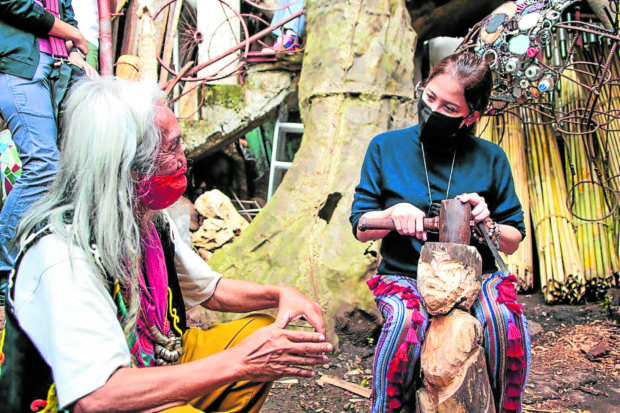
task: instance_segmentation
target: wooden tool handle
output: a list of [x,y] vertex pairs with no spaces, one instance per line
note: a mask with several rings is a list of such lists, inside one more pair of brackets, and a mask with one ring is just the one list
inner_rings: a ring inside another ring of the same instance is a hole
[[[393,220],[390,218],[381,219],[379,218],[367,218],[363,217],[359,219],[358,228],[359,231],[372,230],[394,230],[395,228]],[[438,230],[439,226],[439,217],[434,217],[432,218],[424,218],[424,230]]]

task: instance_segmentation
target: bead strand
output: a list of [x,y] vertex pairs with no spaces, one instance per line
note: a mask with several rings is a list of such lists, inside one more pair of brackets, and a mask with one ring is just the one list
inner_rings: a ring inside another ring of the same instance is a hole
[[[494,246],[499,250],[499,242],[501,233],[501,229],[497,223],[489,219],[490,223],[487,232],[490,240],[492,240]],[[482,244],[486,244],[484,236],[474,227],[472,227],[472,236],[478,243]]]

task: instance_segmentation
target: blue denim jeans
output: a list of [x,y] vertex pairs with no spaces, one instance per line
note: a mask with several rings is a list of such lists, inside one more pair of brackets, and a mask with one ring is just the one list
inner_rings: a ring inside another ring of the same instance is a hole
[[[271,22],[272,25],[277,24],[292,15],[302,10],[304,6],[304,0],[295,0],[294,3],[287,7],[283,7],[294,0],[278,0],[278,8],[275,12]],[[285,30],[292,30],[300,37],[305,25],[305,15],[302,15],[298,18],[294,19],[283,26]],[[276,36],[281,36],[282,32],[281,28],[277,28],[271,32]]]
[[54,61],[51,56],[41,53],[39,64],[33,79],[29,80],[0,72],[0,115],[8,125],[22,162],[22,173],[7,199],[0,214],[0,271],[8,271],[12,268],[18,248],[12,242],[18,223],[31,204],[42,196],[55,176],[58,167],[59,153],[57,142],[57,128],[50,96],[50,77]]

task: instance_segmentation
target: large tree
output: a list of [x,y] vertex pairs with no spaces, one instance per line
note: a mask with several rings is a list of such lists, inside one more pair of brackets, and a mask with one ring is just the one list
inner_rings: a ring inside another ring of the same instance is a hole
[[274,196],[252,223],[234,243],[218,251],[208,262],[217,270],[228,276],[245,278],[263,282],[293,285],[320,302],[325,310],[330,336],[334,339],[334,319],[336,314],[355,308],[375,308],[365,282],[376,265],[378,254],[377,244],[361,244],[354,239],[348,220],[355,187],[366,148],[371,138],[381,132],[411,124],[413,117],[413,59],[416,42],[416,36],[403,0],[343,1],[310,0],[306,2],[307,32],[306,49],[299,87],[300,110],[305,129],[302,143],[294,162]]

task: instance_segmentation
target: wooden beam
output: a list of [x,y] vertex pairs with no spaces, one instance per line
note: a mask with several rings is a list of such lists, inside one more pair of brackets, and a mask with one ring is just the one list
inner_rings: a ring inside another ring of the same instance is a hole
[[[168,17],[165,31],[165,36],[163,40],[161,55],[163,61],[166,65],[170,65],[172,58],[175,36],[177,32],[178,24],[183,3],[183,0],[177,0],[175,4],[171,4],[171,7],[175,7]],[[161,67],[160,70],[160,85],[163,85],[167,81],[169,74],[165,68]]]
[[329,384],[341,388],[358,395],[366,398],[370,398],[372,394],[372,390],[367,388],[362,387],[356,384],[352,383],[333,377],[327,375],[323,375],[317,380],[317,384],[319,384],[322,388],[325,384]]

